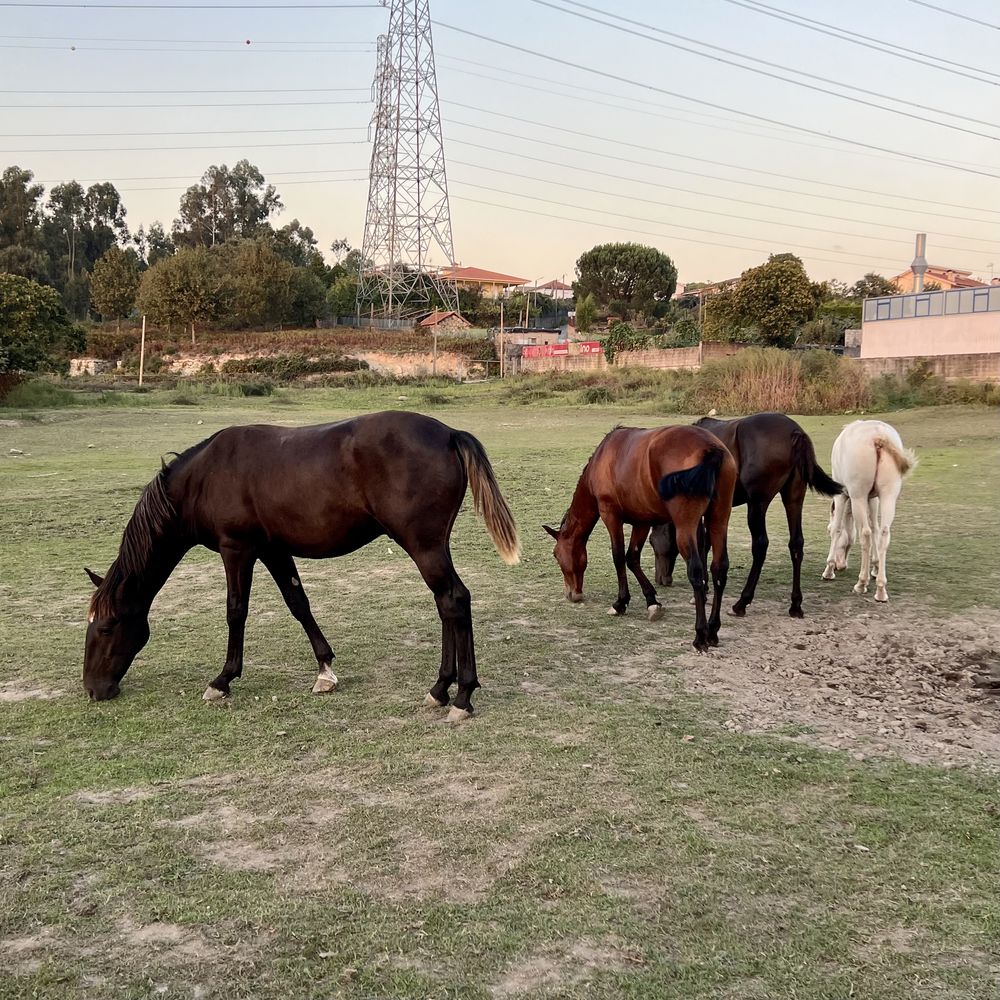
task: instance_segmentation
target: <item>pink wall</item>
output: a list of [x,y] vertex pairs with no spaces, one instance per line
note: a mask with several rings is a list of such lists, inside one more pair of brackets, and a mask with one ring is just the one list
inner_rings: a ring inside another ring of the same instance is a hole
[[940,316],[887,320],[863,323],[860,358],[884,358],[965,354],[983,354],[1000,352],[1000,312],[984,312]]

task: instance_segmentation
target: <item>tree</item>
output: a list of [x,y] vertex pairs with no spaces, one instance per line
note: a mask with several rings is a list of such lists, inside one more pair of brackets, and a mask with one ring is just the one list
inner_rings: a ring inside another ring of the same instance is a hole
[[899,294],[898,288],[888,279],[883,276],[873,272],[869,272],[851,286],[849,293],[850,297],[860,300],[870,297],[886,296]]
[[252,240],[245,240],[232,244],[232,251],[225,253],[227,282],[231,298],[232,315],[238,324],[249,326],[282,322],[289,312],[293,296],[294,267],[280,256],[265,237]]
[[771,346],[789,346],[794,343],[799,327],[816,315],[823,293],[822,285],[811,283],[800,259],[792,254],[771,255],[766,263],[744,272],[732,290],[732,308],[737,324],[743,328],[756,328],[752,341]]
[[173,225],[174,242],[181,246],[213,246],[235,238],[251,238],[261,234],[271,215],[283,207],[274,185],[266,183],[262,173],[244,158],[231,169],[226,166],[210,166],[198,184],[191,186],[181,198],[179,214]]
[[141,226],[134,236],[133,242],[142,267],[152,267],[161,260],[175,253],[176,247],[170,234],[165,231],[161,223],[157,221],[150,225],[148,232]]
[[96,262],[91,281],[91,299],[102,317],[116,319],[116,327],[120,331],[121,319],[128,316],[133,310],[139,285],[139,271],[136,255],[131,251],[125,251],[114,245]]
[[0,273],[0,372],[28,372],[56,370],[60,367],[60,358],[69,352],[82,349],[85,341],[82,331],[71,323],[56,290],[18,275]]
[[663,310],[676,289],[677,275],[676,267],[668,256],[655,248],[633,243],[610,243],[596,246],[582,255],[576,263],[577,279],[573,286],[577,299],[591,293],[597,305],[629,317],[639,312],[656,316]]
[[316,322],[327,314],[327,287],[322,278],[313,270],[306,268],[295,268],[292,276],[291,298],[287,315],[288,321],[301,326],[315,326]]
[[0,251],[10,248],[18,248],[23,251],[40,251],[43,246],[41,229],[44,189],[42,185],[33,183],[33,172],[16,166],[12,166],[5,169],[0,177]]
[[195,341],[195,324],[213,319],[221,313],[225,304],[225,281],[220,261],[204,247],[185,248],[162,260],[144,273],[140,283],[138,300],[140,308],[156,322],[169,324],[175,321],[190,327],[193,345]]
[[358,286],[357,277],[346,274],[337,278],[327,293],[327,307],[330,314],[333,318],[355,315]]
[[311,228],[302,225],[297,218],[274,232],[273,245],[278,254],[294,266],[313,269],[318,273],[326,272],[326,267],[322,254],[318,249],[318,242]]
[[576,306],[576,328],[581,332],[586,333],[590,331],[596,319],[596,306],[594,302],[594,298],[592,294],[588,293],[578,299]]

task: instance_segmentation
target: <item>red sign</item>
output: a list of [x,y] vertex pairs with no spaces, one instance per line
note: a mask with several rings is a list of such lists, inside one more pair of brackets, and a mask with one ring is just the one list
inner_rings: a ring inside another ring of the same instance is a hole
[[563,343],[548,345],[530,345],[522,347],[522,356],[528,358],[567,356],[571,354],[599,354],[603,352],[602,345],[598,342],[583,342],[573,344]]

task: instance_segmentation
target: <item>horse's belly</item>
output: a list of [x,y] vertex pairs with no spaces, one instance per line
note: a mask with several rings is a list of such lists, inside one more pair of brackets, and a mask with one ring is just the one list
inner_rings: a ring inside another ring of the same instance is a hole
[[371,521],[368,525],[353,526],[351,530],[338,532],[324,540],[318,540],[310,536],[295,537],[284,534],[275,539],[295,557],[322,559],[346,555],[363,547],[385,532],[381,526]]

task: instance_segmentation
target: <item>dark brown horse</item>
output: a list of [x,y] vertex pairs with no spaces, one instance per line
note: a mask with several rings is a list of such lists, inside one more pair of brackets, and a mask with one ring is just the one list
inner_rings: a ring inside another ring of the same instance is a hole
[[[653,586],[641,570],[640,553],[651,527],[670,522],[686,564],[696,603],[695,649],[702,650],[718,644],[722,600],[728,569],[727,532],[737,472],[733,457],[713,434],[698,427],[678,426],[651,430],[616,428],[604,438],[583,470],[569,508],[558,529],[545,525],[545,529],[557,542],[553,553],[563,573],[567,599],[574,602],[583,601],[583,580],[587,562],[587,541],[599,517],[609,531],[619,587],[618,597],[608,613],[624,615],[630,599],[626,568],[632,571],[646,599],[648,618],[655,621],[663,614]],[[705,609],[707,594],[705,563],[709,546],[712,551],[711,571],[714,588],[712,611],[706,623]],[[628,548],[624,544],[624,524],[633,525]]]
[[91,602],[82,683],[94,700],[116,697],[123,676],[149,637],[148,615],[152,601],[185,553],[199,543],[221,554],[227,577],[228,652],[223,670],[205,692],[206,701],[225,697],[242,672],[244,635],[254,564],[260,559],[273,577],[291,613],[302,624],[320,667],[313,693],[333,691],[338,683],[331,669],[334,654],[312,615],[292,557],[325,558],[347,554],[386,534],[410,555],[435,598],[442,625],[442,656],[439,677],[427,696],[428,704],[447,705],[450,685],[457,680],[458,692],[449,719],[460,720],[472,712],[471,696],[478,686],[469,593],[454,568],[448,544],[452,527],[470,483],[475,504],[503,561],[514,565],[520,559],[516,527],[482,445],[473,436],[416,413],[384,412],[330,424],[297,428],[260,425],[227,428],[179,455],[145,489],[124,532],[119,554],[103,579],[87,570],[97,588]]
[[[739,466],[739,478],[733,500],[734,506],[747,504],[747,518],[752,541],[752,566],[741,595],[731,612],[742,618],[753,599],[769,544],[766,528],[766,512],[773,498],[780,493],[785,509],[790,538],[788,543],[793,569],[790,616],[803,618],[800,574],[803,555],[802,509],[807,487],[827,496],[843,493],[843,487],[828,476],[817,463],[813,445],[807,433],[795,421],[780,413],[760,413],[732,420],[702,418],[694,425],[708,429],[724,442]],[[669,526],[653,531],[651,545],[656,555],[656,583],[670,587],[678,547]]]

